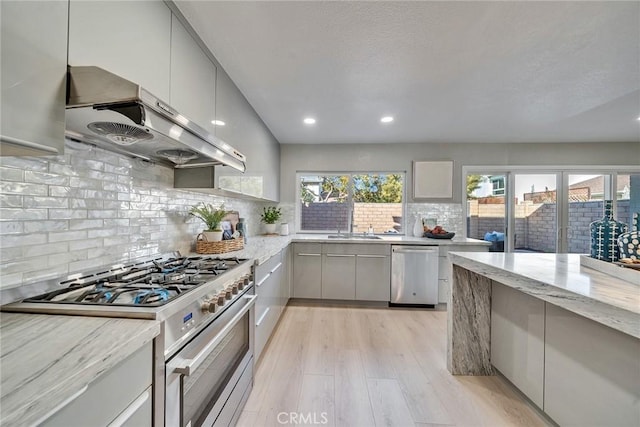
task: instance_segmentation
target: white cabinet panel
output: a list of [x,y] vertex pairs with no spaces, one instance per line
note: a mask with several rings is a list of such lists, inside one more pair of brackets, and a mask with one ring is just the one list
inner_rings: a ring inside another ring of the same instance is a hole
[[1,121],[0,130],[2,134],[0,149],[1,155],[54,155],[63,153],[64,143],[67,49],[68,1],[4,1],[0,2],[1,14],[1,94],[0,99]]
[[545,345],[545,376],[544,411],[560,425],[575,426],[640,426],[640,340],[619,332],[547,303],[546,308]]
[[224,122],[225,126],[216,126],[216,136],[228,143],[246,156],[246,172],[243,174],[230,168],[216,168],[216,180],[219,188],[273,201],[279,201],[280,159],[280,148],[279,144],[228,75],[222,69],[218,69],[216,89],[216,119]]
[[358,254],[356,258],[356,292],[355,299],[363,301],[390,301],[390,257],[387,255],[373,254]]
[[71,0],[69,11],[69,65],[98,66],[141,85],[150,92],[171,105],[170,92],[171,24],[172,15],[168,7],[161,1],[99,1]]
[[151,391],[150,387],[152,383],[152,350],[150,342],[128,358],[90,384],[85,391],[41,424],[47,427],[58,426],[62,427],[77,426],[101,426],[109,424],[126,410],[131,408],[131,418],[125,413],[120,419],[124,421],[128,419],[130,423],[135,420],[143,421],[134,425],[139,427],[151,426],[151,407],[146,403],[151,401],[151,395],[144,399],[144,392]]
[[323,299],[355,300],[356,255],[352,254],[327,253],[322,255],[322,290],[321,295]]
[[205,53],[191,36],[175,15],[173,14],[171,32],[171,60],[170,95],[171,105],[191,120],[212,134],[216,131],[212,122],[215,118],[215,102],[216,68]]
[[321,290],[322,284],[321,280],[322,274],[322,244],[295,243],[293,246],[293,297],[298,298],[321,298]]
[[495,282],[492,284],[491,305],[491,364],[495,367],[538,406],[543,408],[544,357],[544,302],[521,292]]

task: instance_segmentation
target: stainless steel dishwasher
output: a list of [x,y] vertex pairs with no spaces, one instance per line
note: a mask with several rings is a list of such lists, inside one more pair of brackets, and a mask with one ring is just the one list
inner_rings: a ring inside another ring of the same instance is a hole
[[392,245],[391,272],[391,304],[420,305],[435,306],[438,302],[438,262],[439,250],[438,246],[406,246]]

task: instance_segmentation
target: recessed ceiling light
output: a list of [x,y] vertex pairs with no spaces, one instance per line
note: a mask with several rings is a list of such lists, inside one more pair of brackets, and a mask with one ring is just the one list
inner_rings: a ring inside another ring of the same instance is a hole
[[216,126],[225,126],[225,122],[220,120],[212,120],[211,123]]
[[385,116],[380,119],[380,121],[383,123],[389,123],[393,121],[395,119],[391,116]]
[[308,117],[304,119],[303,122],[308,125],[312,125],[316,123],[316,120],[314,118]]

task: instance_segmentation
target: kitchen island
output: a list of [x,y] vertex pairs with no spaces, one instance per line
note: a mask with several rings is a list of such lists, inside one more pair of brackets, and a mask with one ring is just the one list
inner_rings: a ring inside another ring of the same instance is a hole
[[625,281],[580,265],[580,255],[569,254],[471,253],[449,253],[453,268],[452,285],[448,306],[448,332],[447,367],[453,375],[492,375],[498,370],[556,422],[562,425],[640,425],[640,280]]

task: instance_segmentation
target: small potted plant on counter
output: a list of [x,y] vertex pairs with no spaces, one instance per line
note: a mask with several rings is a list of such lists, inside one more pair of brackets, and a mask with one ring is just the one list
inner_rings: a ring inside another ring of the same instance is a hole
[[280,219],[282,214],[280,208],[274,207],[264,207],[261,216],[261,221],[265,223],[266,234],[276,234],[276,222]]
[[219,208],[215,208],[212,204],[201,203],[190,208],[190,214],[202,220],[205,224],[206,228],[203,233],[207,241],[221,241],[223,233],[221,226],[221,222],[228,212],[224,210],[224,203]]

